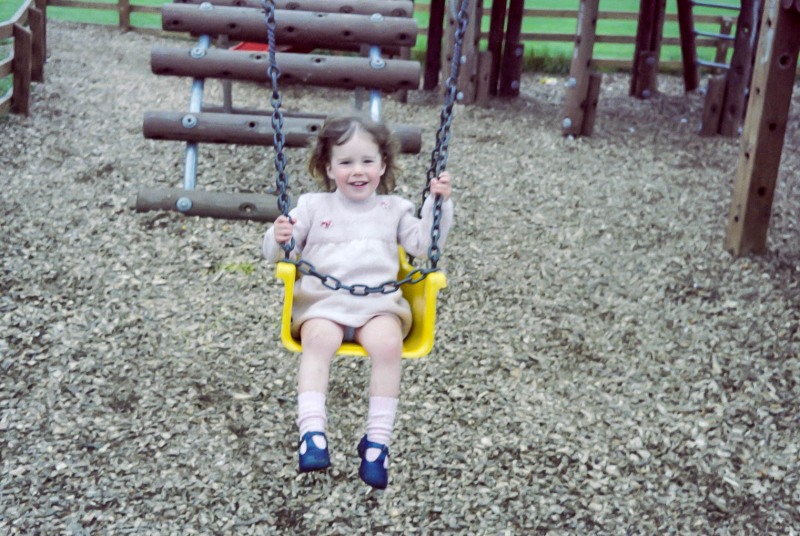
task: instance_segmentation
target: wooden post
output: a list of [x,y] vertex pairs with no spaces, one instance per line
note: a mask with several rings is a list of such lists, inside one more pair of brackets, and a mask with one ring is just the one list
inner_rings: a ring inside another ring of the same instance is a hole
[[12,65],[13,79],[13,87],[11,112],[26,115],[30,113],[31,85],[32,41],[32,34],[30,30],[15,22],[13,26],[14,50],[14,56]]
[[733,54],[728,72],[723,111],[720,122],[719,133],[725,136],[738,136],[744,119],[745,108],[747,100],[747,93],[752,75],[753,63],[758,36],[758,24],[763,4],[761,0],[742,1],[741,9],[737,23]]
[[429,14],[429,22],[423,88],[425,90],[431,90],[438,87],[441,68],[442,42],[445,4],[445,0],[431,0]]
[[649,98],[657,92],[657,75],[666,6],[666,0],[641,0],[635,50],[633,61],[632,74],[630,86],[630,95],[644,99]]
[[488,106],[491,93],[491,77],[493,70],[494,62],[492,53],[489,51],[483,51],[478,54],[478,68],[476,86],[476,93],[475,104],[484,107]]
[[685,91],[688,92],[695,90],[699,85],[699,79],[697,63],[696,45],[694,31],[691,0],[677,0],[677,12],[680,36]]
[[[468,104],[474,103],[476,96],[476,89],[478,74],[478,51],[480,36],[480,24],[482,12],[482,0],[470,0],[467,6],[467,12],[468,22],[461,50],[461,57],[457,85],[460,95],[459,103]],[[450,75],[450,69],[452,65],[455,32],[459,21],[452,15],[457,13],[460,7],[461,0],[448,0],[452,7],[448,11],[445,36],[446,43],[443,49],[442,67],[443,73],[442,79],[446,80]]]
[[593,130],[599,98],[602,80],[602,74],[593,72],[590,76],[587,92],[587,103],[581,133],[582,136],[590,136]]
[[719,132],[720,122],[723,109],[727,75],[717,75],[709,78],[704,102],[704,106],[699,133],[700,136],[716,136]]
[[[289,84],[295,83],[352,89],[356,87],[364,87],[389,91],[401,89],[415,89],[419,87],[420,65],[415,61],[390,59],[384,60],[383,68],[377,70],[371,67],[369,58],[349,56],[325,56],[277,52],[277,60],[282,72],[282,83]],[[185,49],[167,47],[155,45],[151,50],[151,69],[154,74],[198,78],[215,78],[267,82],[268,54],[232,50],[210,49],[201,57],[191,58]]]
[[126,32],[130,31],[130,0],[118,0],[119,27],[121,32]]
[[502,67],[500,71],[498,94],[502,96],[517,96],[519,93],[520,75],[520,67],[522,61],[520,43],[524,5],[524,0],[510,0],[502,63]]
[[31,73],[31,79],[36,82],[44,82],[45,46],[44,48],[45,17],[43,12],[35,7],[28,10],[28,21],[32,36],[31,51],[32,56]]
[[578,12],[575,44],[566,91],[562,123],[562,135],[578,136],[584,133],[583,126],[588,104],[588,90],[590,86],[592,53],[596,35],[596,28],[599,0],[580,0]]
[[[720,64],[727,64],[727,57],[730,46],[730,41],[726,39],[718,39],[716,49],[714,62]],[[720,24],[719,34],[729,36],[731,33],[733,26],[733,20],[729,17],[723,17]]]
[[498,89],[498,84],[501,66],[503,41],[504,30],[506,17],[507,5],[508,0],[493,0],[491,8],[490,25],[487,48],[491,55],[491,70],[489,82],[489,93],[496,96]]
[[798,52],[800,48],[800,7],[792,0],[766,2],[763,15],[748,104],[740,146],[739,162],[736,173],[724,247],[734,256],[742,256],[752,252],[758,254],[765,252],[769,222],[797,66]]

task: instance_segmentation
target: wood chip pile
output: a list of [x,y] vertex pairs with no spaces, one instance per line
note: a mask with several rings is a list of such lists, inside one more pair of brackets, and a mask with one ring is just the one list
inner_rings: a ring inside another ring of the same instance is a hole
[[[738,152],[738,139],[697,137],[703,95],[684,95],[680,78],[661,77],[661,94],[646,102],[627,97],[628,76],[606,74],[593,137],[562,139],[559,126],[565,79],[528,72],[517,100],[494,100],[488,108],[457,106],[448,166],[456,178],[457,221],[444,250],[449,286],[441,297],[436,348],[428,358],[406,361],[400,414],[394,438],[389,490],[376,493],[358,479],[355,449],[365,421],[368,360],[336,358],[328,406],[333,468],[322,475],[296,474],[295,378],[297,357],[282,349],[276,335],[282,288],[259,253],[264,224],[186,218],[173,213],[136,213],[130,208],[139,186],[178,187],[183,175],[183,143],[145,140],[140,130],[145,110],[188,110],[190,81],[150,73],[149,50],[166,39],[51,20],[45,84],[35,84],[31,117],[0,118],[0,534],[533,534],[796,534],[800,525],[800,168],[797,92],[795,96],[765,256],[735,259],[721,249]],[[203,145],[198,189],[263,192],[275,184],[271,148]],[[439,119],[439,95],[412,91],[408,103],[384,102],[387,120],[421,125],[426,139],[423,154],[402,156],[401,194],[418,201]],[[283,109],[331,114],[353,105],[350,92],[287,86]],[[234,105],[269,108],[269,91],[254,84],[234,84]],[[314,188],[304,173],[304,150],[288,150],[292,196]],[[219,83],[207,82],[207,102],[221,102]]]

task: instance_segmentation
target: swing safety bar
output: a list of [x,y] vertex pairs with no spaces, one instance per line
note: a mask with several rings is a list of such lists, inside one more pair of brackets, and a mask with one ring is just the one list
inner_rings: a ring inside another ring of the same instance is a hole
[[[420,283],[406,284],[400,287],[404,297],[410,305],[413,319],[411,329],[403,343],[402,358],[420,358],[429,354],[434,344],[437,293],[446,287],[446,277],[444,273],[437,271],[429,273]],[[291,331],[292,309],[295,283],[297,276],[297,266],[290,262],[282,261],[277,264],[276,275],[284,284],[284,296],[280,334],[282,343],[289,351],[302,352],[302,345],[300,340],[292,336]],[[353,342],[343,342],[336,355],[366,357],[368,354],[362,346]],[[415,269],[408,261],[403,249],[399,248],[400,269],[398,275],[398,280],[403,279]]]

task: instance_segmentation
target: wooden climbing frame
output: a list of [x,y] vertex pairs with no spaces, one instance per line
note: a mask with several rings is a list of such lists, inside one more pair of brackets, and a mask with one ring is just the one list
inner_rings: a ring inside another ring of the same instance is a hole
[[[274,139],[271,110],[236,109],[226,87],[223,106],[210,106],[202,102],[205,78],[219,79],[228,84],[233,80],[268,82],[269,52],[243,49],[224,49],[231,42],[268,43],[263,8],[252,0],[217,0],[213,3],[186,1],[162,6],[162,26],[164,30],[186,32],[201,38],[191,50],[156,46],[151,53],[151,69],[156,74],[193,78],[189,112],[145,112],[143,129],[146,139],[186,141],[186,158],[183,188],[141,188],[136,203],[137,210],[175,210],[185,214],[218,218],[272,221],[279,213],[275,196],[249,193],[203,192],[195,190],[199,143],[273,145]],[[280,15],[275,17],[276,57],[283,82],[329,87],[370,90],[370,112],[379,112],[379,91],[405,91],[419,86],[421,68],[419,62],[381,57],[381,51],[402,54],[416,43],[417,23],[412,17],[413,4],[405,0],[275,0]],[[322,126],[326,115],[297,112],[285,115],[282,129],[287,147],[305,146]],[[391,127],[400,142],[400,151],[415,153],[421,150],[421,129],[415,126],[396,124]],[[330,56],[284,52],[284,47],[297,45],[301,48],[355,51],[369,50],[369,57]],[[212,37],[224,48],[211,48]]]

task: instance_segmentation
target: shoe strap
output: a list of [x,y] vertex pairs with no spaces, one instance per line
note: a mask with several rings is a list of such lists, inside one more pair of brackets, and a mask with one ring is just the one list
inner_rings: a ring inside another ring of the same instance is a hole
[[371,448],[379,449],[383,453],[388,455],[389,451],[388,446],[375,442],[370,441],[367,439],[365,439],[363,445],[364,451]]
[[309,441],[312,438],[316,436],[321,436],[327,441],[326,436],[324,432],[314,431],[310,431],[305,434],[300,440],[298,444],[298,448],[305,441],[309,442],[316,449],[316,445]]

